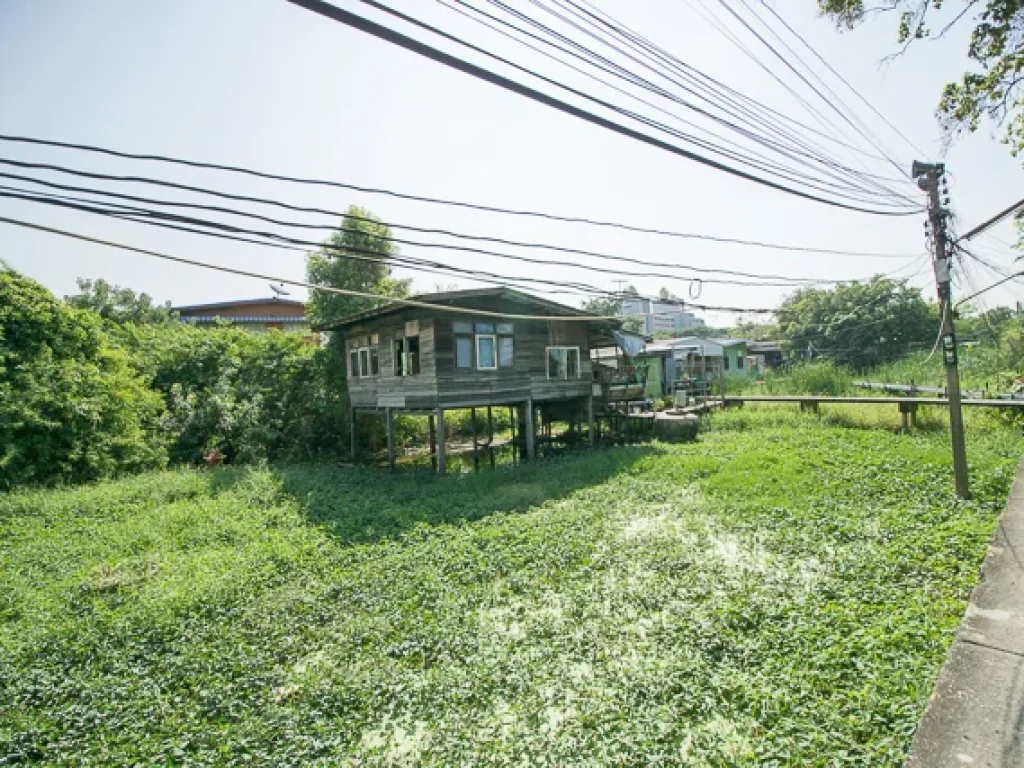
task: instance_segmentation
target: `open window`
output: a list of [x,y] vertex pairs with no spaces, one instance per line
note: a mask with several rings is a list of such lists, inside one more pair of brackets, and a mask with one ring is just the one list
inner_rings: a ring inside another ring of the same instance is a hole
[[421,370],[420,357],[420,336],[416,335],[395,339],[394,344],[394,376],[409,376],[419,374]]
[[565,380],[578,379],[580,375],[580,356],[579,347],[554,347],[547,347],[547,375],[549,379],[560,379]]

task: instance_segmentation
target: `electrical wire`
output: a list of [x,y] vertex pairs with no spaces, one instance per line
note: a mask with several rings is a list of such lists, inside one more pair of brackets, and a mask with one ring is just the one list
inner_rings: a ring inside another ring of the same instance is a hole
[[923,157],[929,157],[930,153],[923,150],[910,139],[865,97],[812,46],[807,40],[788,24],[784,18],[765,0],[760,0],[762,6],[770,13],[795,37],[835,76],[862,102],[905,142],[909,147],[917,152]]
[[[359,0],[364,4],[434,34],[515,69],[585,100],[641,123],[646,126],[691,143],[701,148],[715,152],[734,160],[746,160],[747,164],[759,170],[771,172],[772,167],[762,162],[753,160],[748,156],[741,156],[710,144],[706,141],[691,134],[687,134],[641,114],[618,106],[560,82],[469,42],[438,28],[374,0]],[[776,165],[775,175],[783,179],[801,184],[811,189],[823,192],[829,192],[837,197],[858,202],[873,202],[878,205],[884,204],[872,198],[866,198],[857,194],[834,191],[836,186],[822,182],[808,181],[811,177],[799,178],[778,170]],[[305,7],[309,0],[288,0]],[[321,3],[337,10],[337,8],[326,3]],[[704,161],[713,162],[710,158],[704,157]],[[436,53],[449,56],[433,48]],[[533,93],[548,96],[538,91]],[[319,4],[321,0],[312,0]],[[648,134],[639,134],[651,138]],[[458,59],[464,64],[469,63]]]
[[[645,277],[686,281],[697,279],[709,284],[731,285],[749,287],[799,287],[803,285],[832,284],[839,282],[857,282],[853,280],[844,281],[783,278],[786,282],[745,281],[741,280],[690,276],[651,272],[624,271],[564,261],[557,261],[462,246],[422,242],[368,233],[363,230],[318,226],[317,228],[361,235],[380,242],[492,256],[504,259],[545,266],[559,266],[628,277]],[[118,205],[121,215],[145,222],[159,220],[215,229],[231,233],[249,235],[312,248],[331,245],[315,241],[288,237],[277,233],[238,227],[222,222],[162,212],[151,209]],[[105,213],[104,209],[95,206],[109,204],[77,197],[36,192],[20,188],[0,185],[0,197],[56,204],[89,213]],[[427,261],[433,267],[443,266],[455,270],[462,268]],[[409,256],[396,256],[413,264],[420,261]],[[364,254],[372,257],[380,252],[366,250]]]
[[[848,187],[851,174],[860,175],[856,169],[849,168],[802,146],[786,147],[779,143],[779,138],[790,138],[775,131],[767,136],[713,114],[670,92],[606,57],[501,2],[490,0],[492,4],[578,50],[573,50],[488,13],[462,0],[456,0],[459,4],[506,27],[583,61],[605,72],[683,106],[706,118],[718,123],[756,143],[843,183],[842,188]],[[453,6],[446,0],[438,0],[442,5],[575,71],[690,126],[699,126],[642,98],[589,73],[525,41],[505,30],[500,29]],[[668,80],[688,93],[704,100],[708,99],[671,75],[667,75],[648,63],[588,32],[589,35]],[[757,168],[786,169],[761,155],[754,155],[760,162]],[[877,189],[854,185],[866,192],[890,194],[887,190],[872,179],[868,182]],[[736,113],[716,104],[718,108],[736,118]],[[710,135],[720,140],[729,141],[721,135],[708,131]],[[704,147],[720,152],[720,147],[705,143]],[[836,189],[836,184],[825,182],[829,188]],[[555,14],[560,20],[567,21],[564,16]],[[582,29],[579,25],[569,21],[572,26]],[[825,164],[825,169],[818,168],[818,164]],[[794,178],[787,173],[785,178]]]
[[[389,28],[320,0],[286,0],[293,4],[459,71],[606,129],[745,180],[802,198],[841,209],[878,215],[909,215],[918,211],[884,210],[869,208],[819,196],[725,164],[644,133],[573,105],[399,33]],[[622,109],[604,103],[608,108],[621,113]],[[439,29],[436,34],[445,36]],[[398,13],[388,8],[389,13]]]
[[[707,268],[675,263],[650,261],[621,255],[539,243],[531,243],[479,236],[465,235],[453,231],[415,227],[383,221],[342,212],[329,212],[335,216],[347,220],[376,224],[391,228],[433,233],[475,241],[490,241],[523,248],[548,250],[604,260],[671,269],[684,269],[703,274],[723,274],[756,279],[781,280],[794,283],[823,284],[842,281],[825,279],[793,277],[715,268]],[[65,191],[79,192],[117,199],[175,208],[197,209],[253,219],[288,227],[326,231],[351,231],[335,225],[315,224],[278,219],[233,208],[151,198],[117,193],[92,188],[58,184],[21,175],[0,173],[0,178],[11,178]],[[380,239],[401,244],[466,251],[500,257],[519,258],[513,255],[482,249],[436,243],[426,243],[379,235]],[[577,267],[585,267],[579,263],[538,259],[536,263]],[[614,274],[638,275],[680,279],[679,274],[671,276],[632,272],[610,272]],[[190,192],[202,190],[202,194],[219,195],[214,191],[197,187],[189,187]],[[23,188],[7,187],[12,191],[29,192]],[[84,199],[71,197],[80,203]]]
[[[908,254],[870,252],[791,245],[662,229],[580,217],[565,216],[535,211],[511,209],[453,200],[415,195],[379,188],[368,187],[330,180],[303,178],[270,173],[243,167],[212,163],[154,154],[132,153],[93,145],[0,134],[0,141],[13,142],[75,150],[132,160],[151,161],[187,167],[217,170],[277,181],[337,188],[368,194],[381,195],[403,200],[461,208],[490,213],[543,219],[688,240],[698,240],[784,251],[867,257],[906,258]],[[152,178],[89,173],[51,164],[31,163],[2,159],[0,163],[25,168],[48,170],[103,180],[158,184],[175,189],[202,192],[228,199],[274,205],[301,212],[340,215],[335,211],[319,208],[282,205],[272,200],[250,196],[230,195],[187,185],[157,181]],[[417,231],[449,234],[443,230],[422,229]]]
[[[747,22],[726,0],[719,0],[720,4],[746,29],[756,38],[845,122],[864,138],[877,150],[900,172],[905,173],[898,162],[894,160],[886,149],[878,143],[877,138],[871,138],[870,132],[857,125],[847,113],[848,106],[845,110],[824,94],[800,72],[792,62],[780,52]],[[780,37],[781,43],[793,56],[799,62],[805,67],[807,66]],[[824,89],[834,98],[842,102],[828,86],[823,84]]]
[[[274,282],[361,298],[382,299],[391,303],[479,315],[514,319],[548,321],[552,320],[597,321],[615,321],[622,319],[618,316],[583,315],[577,316],[543,316],[517,315],[443,305],[410,299],[402,299],[370,293],[330,287],[222,266],[153,251],[12,218],[0,216],[0,222],[25,228],[119,249],[208,269]],[[756,314],[772,314],[776,311],[771,308],[748,308],[694,304],[685,305],[703,311],[714,311]],[[277,247],[270,243],[259,243],[266,246]]]

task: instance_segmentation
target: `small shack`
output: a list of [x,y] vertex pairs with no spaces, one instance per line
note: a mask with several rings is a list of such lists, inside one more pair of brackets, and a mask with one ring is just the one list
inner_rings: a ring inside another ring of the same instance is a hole
[[343,334],[352,421],[352,451],[354,456],[356,414],[369,412],[382,414],[387,423],[389,465],[394,465],[395,451],[393,417],[398,412],[429,416],[439,472],[445,472],[444,410],[508,405],[516,409],[527,457],[534,457],[537,417],[548,423],[555,419],[589,424],[588,440],[594,441],[595,398],[602,398],[602,388],[595,385],[591,351],[616,345],[620,320],[590,320],[584,311],[505,287],[498,287],[419,295],[414,300],[430,307],[393,302],[318,326],[314,330]]

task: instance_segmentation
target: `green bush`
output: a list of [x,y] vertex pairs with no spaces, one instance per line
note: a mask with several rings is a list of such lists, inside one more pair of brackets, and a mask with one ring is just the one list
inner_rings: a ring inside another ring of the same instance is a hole
[[343,391],[338,392],[330,386],[331,353],[311,347],[299,336],[274,331],[264,334],[253,334],[229,325],[204,329],[177,323],[173,325],[125,325],[118,332],[119,342],[128,350],[150,385],[163,396],[167,412],[161,426],[170,444],[173,462],[196,462],[210,449],[220,450],[229,461],[253,461],[302,458],[340,452],[347,439],[348,429]]
[[830,362],[807,362],[790,365],[782,369],[774,369],[767,372],[759,385],[765,394],[775,395],[780,394],[837,396],[849,394],[852,389],[853,376],[849,369]]
[[124,353],[111,347],[97,315],[67,306],[38,283],[7,268],[0,268],[0,487],[9,488],[23,483],[82,482],[126,472],[164,466],[168,456],[156,429],[163,412],[161,400],[131,368]]

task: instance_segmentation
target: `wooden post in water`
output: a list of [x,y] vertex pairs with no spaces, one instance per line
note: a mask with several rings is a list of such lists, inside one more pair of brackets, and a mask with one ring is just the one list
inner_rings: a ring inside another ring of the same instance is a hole
[[385,412],[387,439],[388,464],[390,470],[395,470],[395,446],[394,423],[394,415],[391,407],[386,407]]
[[436,434],[437,432],[437,471],[442,476],[446,474],[446,434],[443,409],[438,405],[436,413],[437,425]]

